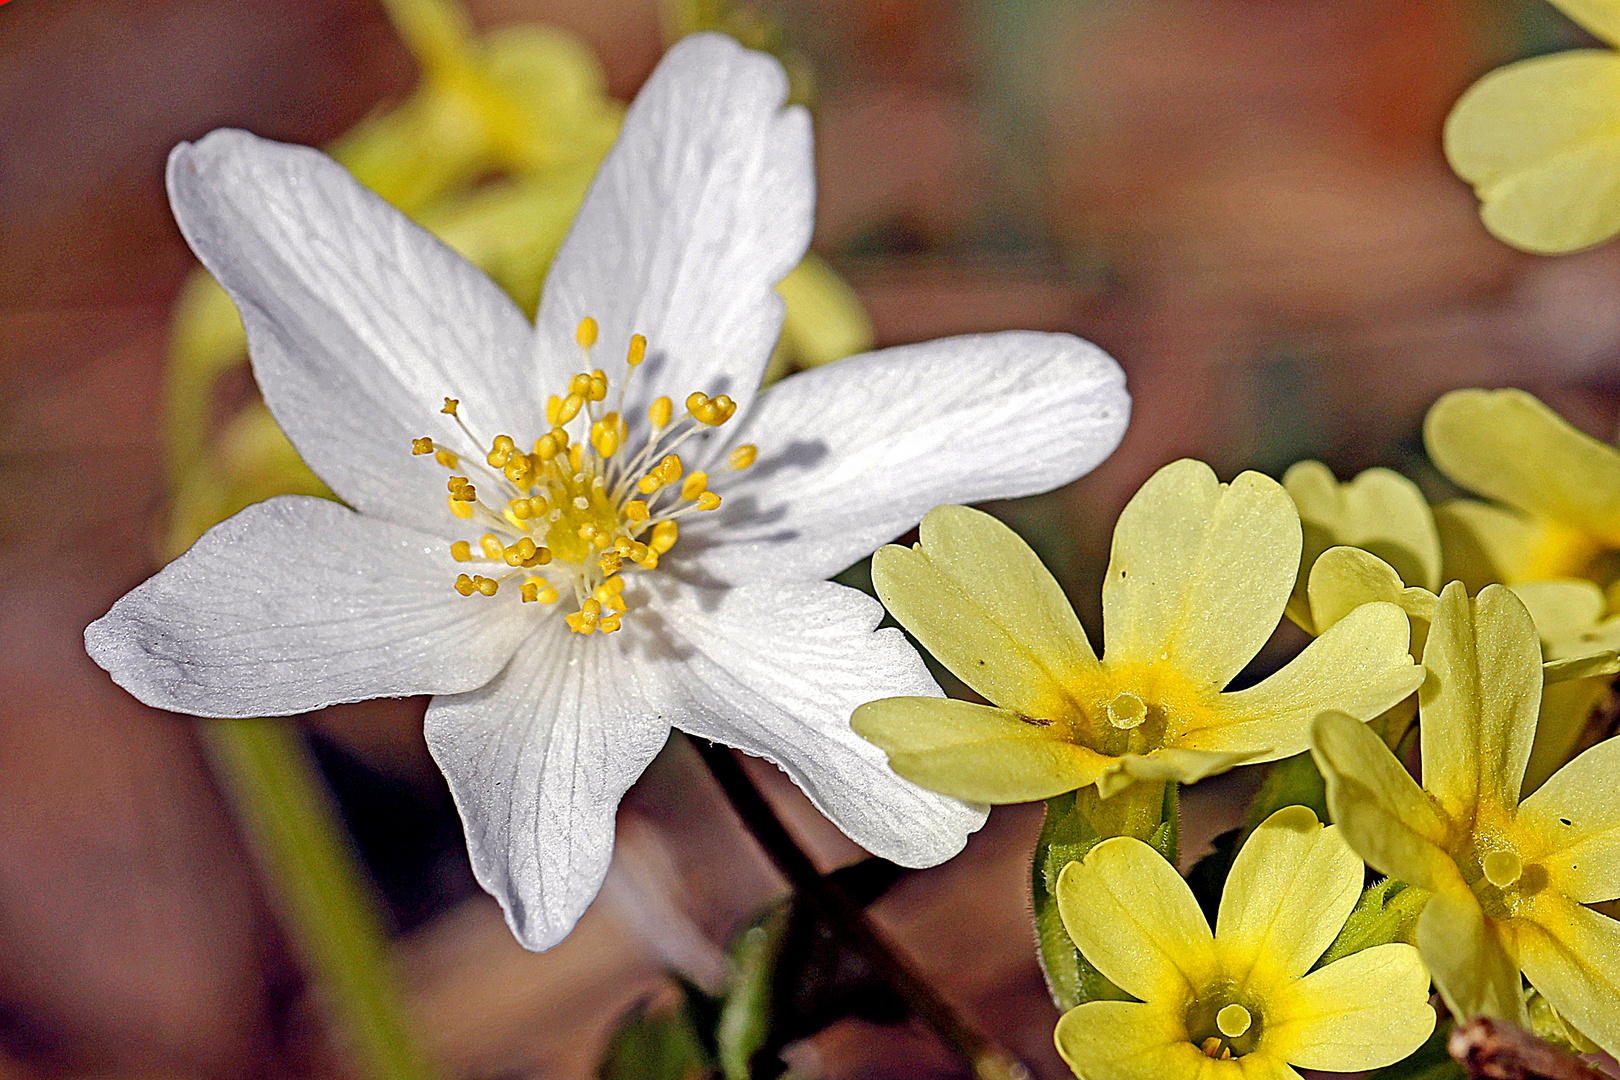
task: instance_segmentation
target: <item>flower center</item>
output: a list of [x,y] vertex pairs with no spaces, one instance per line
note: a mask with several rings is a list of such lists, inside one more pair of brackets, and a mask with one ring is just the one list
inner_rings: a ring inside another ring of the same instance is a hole
[[1487,853],[1481,862],[1481,869],[1486,880],[1499,889],[1506,889],[1518,882],[1524,870],[1521,858],[1514,852],[1506,850],[1497,850]]
[[[413,455],[433,455],[441,466],[469,474],[449,477],[449,508],[458,517],[487,529],[477,541],[456,540],[449,551],[456,562],[491,565],[496,576],[461,573],[453,585],[462,596],[495,596],[502,584],[519,579],[523,602],[551,604],[570,592],[577,609],[565,616],[570,629],[583,634],[615,632],[621,625],[625,569],[652,570],[676,544],[682,516],[718,509],[722,497],[709,490],[706,472],[686,472],[677,449],[695,435],[727,423],[737,408],[728,396],[689,395],[679,418],[669,397],[659,397],[648,410],[649,433],[644,444],[632,453],[624,446],[629,427],[620,415],[628,382],[620,387],[614,409],[604,408],[610,384],[601,368],[573,375],[564,393],[550,397],[546,412],[549,427],[525,453],[511,435],[497,435],[487,450],[470,453],[425,437],[413,441]],[[578,328],[577,341],[588,363],[597,337],[597,322],[586,317]],[[735,471],[752,465],[757,448],[745,444],[733,450],[727,464]],[[627,359],[631,376],[646,357],[646,338],[634,335]],[[460,418],[458,400],[446,398],[443,412],[454,417],[473,446],[479,445]]]
[[1122,730],[1131,730],[1140,726],[1147,719],[1148,707],[1139,696],[1129,692],[1120,692],[1106,705],[1106,716],[1112,727]]
[[1232,1000],[1232,988],[1227,986],[1214,989],[1192,1002],[1186,1016],[1188,1036],[1205,1056],[1223,1060],[1241,1057],[1254,1052],[1258,1045],[1263,1024],[1261,1013],[1255,1000],[1245,1004]]

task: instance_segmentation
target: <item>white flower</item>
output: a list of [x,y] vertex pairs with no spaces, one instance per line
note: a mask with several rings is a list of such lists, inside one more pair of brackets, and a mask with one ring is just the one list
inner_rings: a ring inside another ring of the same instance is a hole
[[538,950],[562,939],[597,892],[611,855],[615,806],[675,727],[777,762],[849,836],[875,853],[913,867],[949,859],[982,822],[985,809],[926,792],[891,773],[881,752],[850,730],[851,710],[872,698],[940,693],[898,630],[875,631],[882,609],[863,594],[823,580],[914,525],[932,506],[1044,491],[1088,471],[1118,444],[1129,412],[1120,368],[1093,346],[1064,334],[979,335],[886,350],[798,375],[755,397],[784,314],[774,287],[808,248],[813,186],[809,116],[783,104],[787,80],[775,60],[707,34],[673,47],[638,98],[550,272],[535,327],[487,277],[368,192],[323,154],[226,130],[174,150],[168,172],[171,199],[185,238],[240,306],[264,399],[307,462],[351,508],[302,496],[272,499],[226,520],[86,631],[88,650],[119,684],[149,705],[216,718],[295,714],[341,701],[430,693],[426,738],[461,808],[477,879],[502,902],[517,938]]

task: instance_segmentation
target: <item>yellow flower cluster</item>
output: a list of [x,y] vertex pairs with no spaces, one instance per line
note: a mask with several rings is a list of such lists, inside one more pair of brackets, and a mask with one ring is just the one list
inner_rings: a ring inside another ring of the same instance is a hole
[[[1103,592],[1104,647],[1098,656],[1054,578],[1017,535],[986,513],[944,506],[925,517],[916,546],[879,551],[872,580],[892,615],[986,703],[919,697],[871,701],[851,721],[908,780],[974,802],[1050,801],[1035,874],[1038,923],[1049,893],[1063,948],[1041,947],[1065,1014],[1055,1034],[1062,1055],[1085,1080],[1296,1075],[1294,1069],[1373,1069],[1409,1055],[1431,1032],[1430,979],[1452,1015],[1506,1018],[1580,1049],[1620,1049],[1620,923],[1595,906],[1620,898],[1620,740],[1607,739],[1571,759],[1620,667],[1620,450],[1583,435],[1524,392],[1463,390],[1437,401],[1424,428],[1431,459],[1455,483],[1484,497],[1431,505],[1410,479],[1379,468],[1342,483],[1319,462],[1299,463],[1278,483],[1251,472],[1223,485],[1205,464],[1181,460],[1155,473],[1119,516]],[[1290,758],[1282,777],[1317,776],[1315,812],[1284,783],[1266,785],[1228,875],[1213,934],[1174,865],[1174,789],[1239,764]],[[1251,686],[1238,679],[1285,614],[1315,639],[1286,666]],[[1416,737],[1422,784],[1402,764]],[[1389,878],[1363,893],[1363,863]]]

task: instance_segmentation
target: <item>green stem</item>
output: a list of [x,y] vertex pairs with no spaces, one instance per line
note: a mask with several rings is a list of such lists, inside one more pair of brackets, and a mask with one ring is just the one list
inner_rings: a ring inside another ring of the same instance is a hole
[[1029,1070],[964,1018],[906,961],[851,897],[835,882],[823,876],[793,838],[727,748],[695,737],[691,742],[742,822],[801,899],[811,904],[846,945],[861,955],[909,1008],[971,1066],[977,1080],[1028,1080]]
[[356,1074],[369,1080],[427,1080],[432,1074],[410,1040],[393,979],[389,946],[375,901],[307,747],[292,721],[256,720],[200,720],[197,726],[216,774],[231,801],[280,912],[284,926],[319,989],[319,998],[353,1056]]

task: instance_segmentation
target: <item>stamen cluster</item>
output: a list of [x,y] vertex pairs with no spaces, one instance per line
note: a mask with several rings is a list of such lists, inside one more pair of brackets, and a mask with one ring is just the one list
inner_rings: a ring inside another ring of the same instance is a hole
[[[489,564],[500,569],[498,576],[462,573],[453,584],[461,596],[495,596],[502,584],[519,579],[522,601],[551,604],[571,590],[577,609],[564,617],[575,633],[611,633],[621,628],[626,563],[650,571],[677,544],[681,516],[718,509],[722,497],[709,489],[706,472],[687,472],[677,449],[692,437],[730,421],[737,406],[727,395],[690,394],[679,418],[669,397],[660,397],[648,408],[649,436],[637,453],[624,452],[629,429],[621,414],[628,380],[620,388],[614,409],[602,409],[610,388],[606,374],[599,368],[573,375],[564,394],[550,396],[545,414],[550,427],[525,453],[510,434],[496,435],[486,453],[466,453],[425,437],[413,440],[413,455],[433,455],[440,466],[469,473],[448,478],[448,505],[456,517],[484,525],[488,530],[475,542],[460,539],[450,546],[456,562]],[[594,318],[581,321],[576,339],[588,363],[598,334]],[[632,375],[646,357],[646,338],[633,335],[626,362]],[[748,468],[758,452],[754,446],[736,447],[727,458],[730,469]],[[479,444],[460,417],[458,400],[446,398],[443,412],[455,418],[474,446]]]

